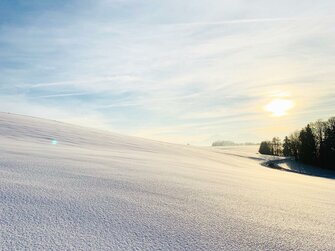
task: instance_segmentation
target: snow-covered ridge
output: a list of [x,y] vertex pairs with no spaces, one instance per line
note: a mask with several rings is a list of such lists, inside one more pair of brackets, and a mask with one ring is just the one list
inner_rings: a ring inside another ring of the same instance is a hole
[[115,134],[42,119],[4,113],[0,114],[0,250],[7,250],[335,250],[334,230],[335,184],[334,180],[283,172],[263,167],[261,157],[256,153],[258,147],[202,148],[170,144]]
[[132,142],[132,144],[138,144],[142,142],[152,143],[153,141],[106,132],[101,130],[97,130],[74,125],[51,120],[27,116],[25,116],[0,112],[0,136],[23,141],[28,141],[42,143],[47,143],[53,140],[65,145],[76,145],[81,146],[86,145],[106,147],[112,144],[119,144],[119,146],[126,145],[128,148],[127,142]]

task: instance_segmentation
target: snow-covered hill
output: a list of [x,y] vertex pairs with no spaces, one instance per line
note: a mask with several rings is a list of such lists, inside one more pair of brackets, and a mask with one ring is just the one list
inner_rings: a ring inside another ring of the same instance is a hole
[[335,180],[284,172],[263,167],[254,147],[233,147],[224,149],[202,148],[170,144],[108,133],[52,121],[10,114],[0,113],[0,250],[200,250],[335,250]]

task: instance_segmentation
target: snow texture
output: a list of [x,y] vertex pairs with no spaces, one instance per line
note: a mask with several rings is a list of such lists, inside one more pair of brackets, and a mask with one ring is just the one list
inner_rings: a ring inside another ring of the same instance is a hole
[[113,134],[52,121],[10,114],[0,113],[0,250],[7,250],[335,250],[335,180],[280,171],[262,166],[264,158],[256,153],[256,147],[199,148],[165,143]]

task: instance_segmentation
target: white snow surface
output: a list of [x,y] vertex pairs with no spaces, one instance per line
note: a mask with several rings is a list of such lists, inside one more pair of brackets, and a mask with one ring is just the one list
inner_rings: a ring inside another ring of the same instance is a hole
[[[200,148],[189,146],[177,145],[124,136],[62,123],[12,114],[0,113],[0,250],[7,250],[335,250],[335,180],[280,171],[261,166],[263,156],[256,155],[257,147]],[[59,144],[52,144],[51,140],[57,140]]]

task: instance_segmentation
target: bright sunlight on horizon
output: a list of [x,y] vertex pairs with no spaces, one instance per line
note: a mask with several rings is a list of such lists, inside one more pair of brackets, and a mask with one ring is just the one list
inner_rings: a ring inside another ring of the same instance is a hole
[[265,106],[265,109],[273,115],[271,116],[279,117],[283,116],[288,115],[288,111],[292,109],[294,106],[294,102],[290,100],[286,99],[273,99],[270,103]]

